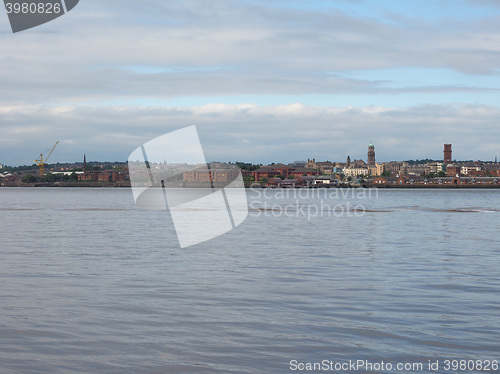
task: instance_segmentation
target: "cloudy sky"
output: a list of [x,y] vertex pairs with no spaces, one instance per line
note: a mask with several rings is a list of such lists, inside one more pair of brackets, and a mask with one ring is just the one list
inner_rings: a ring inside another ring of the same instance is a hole
[[284,1],[278,0],[182,0],[80,0],[80,4],[66,15],[39,27],[13,35],[4,8],[0,12],[0,163],[11,165],[32,164],[39,153],[48,151],[56,141],[61,141],[50,162],[80,161],[85,153],[90,160],[125,161],[133,150],[144,142],[173,130],[197,124],[208,161],[286,162],[308,159],[343,161],[348,156],[366,159],[367,144],[373,139],[378,161],[432,158],[442,158],[443,143],[453,143],[454,158],[492,160],[500,151],[500,2],[496,0],[337,0]]

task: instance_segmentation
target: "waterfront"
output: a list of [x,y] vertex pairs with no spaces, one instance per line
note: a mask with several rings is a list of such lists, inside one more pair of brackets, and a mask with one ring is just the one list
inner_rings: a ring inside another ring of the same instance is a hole
[[[196,246],[180,249],[167,213],[136,209],[130,189],[50,189],[10,188],[0,190],[2,257],[0,264],[0,362],[4,373],[290,373],[290,362],[345,361],[362,359],[390,362],[423,362],[451,359],[498,360],[498,342],[500,335],[500,293],[498,224],[500,216],[500,190],[383,190],[364,198],[354,194],[333,196],[293,194],[295,190],[248,190],[250,212],[247,221],[227,234]],[[359,215],[301,214],[323,203],[330,207],[360,205]]]

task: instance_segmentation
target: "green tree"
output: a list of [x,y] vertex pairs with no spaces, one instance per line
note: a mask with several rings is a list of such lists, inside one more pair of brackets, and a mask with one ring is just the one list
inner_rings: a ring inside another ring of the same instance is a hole
[[380,174],[382,175],[380,176],[389,177],[391,176],[391,171],[387,170],[386,170]]
[[65,176],[61,174],[54,174],[50,173],[42,177],[41,181],[44,182],[48,183],[52,183],[63,180]]
[[52,183],[56,180],[55,175],[49,173],[49,174],[44,175],[41,179],[41,182],[48,183]]
[[26,174],[28,175],[23,176],[22,181],[24,183],[34,183],[38,180],[37,179],[34,175],[30,174]]

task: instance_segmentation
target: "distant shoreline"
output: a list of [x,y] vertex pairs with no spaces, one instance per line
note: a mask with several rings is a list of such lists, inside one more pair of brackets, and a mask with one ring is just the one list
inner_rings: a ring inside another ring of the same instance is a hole
[[17,187],[24,188],[76,188],[80,187],[87,188],[131,188],[130,182],[124,181],[126,182],[112,182],[108,183],[94,182],[70,182],[48,183],[4,183],[0,185],[0,188],[13,188]]
[[[363,185],[351,184],[329,187],[330,186],[314,187],[296,187],[300,189],[325,189],[348,188],[366,188],[389,189],[500,189],[500,184],[463,184],[459,185],[451,184],[403,184],[383,185],[367,183]],[[129,181],[111,183],[92,182],[70,182],[48,183],[4,183],[0,185],[0,188],[88,188],[132,188]],[[252,188],[271,189],[280,190],[289,189],[292,187],[267,187],[254,184],[245,184],[245,188]],[[204,188],[206,186],[194,185],[192,186],[180,186],[175,188]],[[215,188],[221,188],[225,186],[215,186]]]

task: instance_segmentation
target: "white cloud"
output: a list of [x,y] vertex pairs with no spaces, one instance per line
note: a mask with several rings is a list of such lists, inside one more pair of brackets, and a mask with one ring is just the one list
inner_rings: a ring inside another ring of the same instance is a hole
[[[500,68],[500,21],[495,14],[474,19],[446,17],[437,22],[416,17],[408,13],[394,13],[383,18],[327,7],[323,1],[316,9],[295,1],[292,7],[283,2],[273,7],[268,2],[227,0],[212,2],[193,0],[174,2],[147,0],[139,2],[85,0],[69,14],[43,26],[14,35],[9,32],[5,17],[0,25],[1,50],[0,89],[0,161],[4,163],[31,163],[31,157],[61,138],[74,143],[60,146],[61,161],[78,159],[84,151],[97,159],[124,160],[138,144],[176,128],[196,124],[206,129],[207,146],[215,158],[254,161],[286,161],[307,157],[343,159],[348,152],[353,157],[364,157],[366,144],[372,137],[377,146],[377,155],[384,159],[439,157],[442,142],[464,143],[464,158],[487,158],[494,151],[498,108],[478,105],[486,95],[494,96],[500,87],[473,78],[480,75],[496,76]],[[422,100],[399,110],[380,106],[365,107],[353,101],[352,107],[317,107],[301,103],[303,95],[371,95],[375,97],[382,94],[398,97],[411,94],[420,95]],[[378,76],[377,70],[408,66],[413,69],[444,69],[462,71],[469,78],[466,84],[441,80],[438,73],[434,74],[435,82],[420,83],[417,76],[401,81],[396,77]],[[259,105],[247,100],[236,106],[224,102],[195,106],[189,103],[190,98],[233,98],[248,95],[265,97],[284,95],[292,97],[288,105]],[[113,102],[163,101],[184,99],[187,105],[177,107],[117,105]],[[457,92],[467,99],[460,105],[439,105]],[[368,69],[371,73],[358,79],[351,72]],[[350,5],[363,9],[366,3],[354,1]],[[410,106],[419,103],[432,103],[436,105]]]

